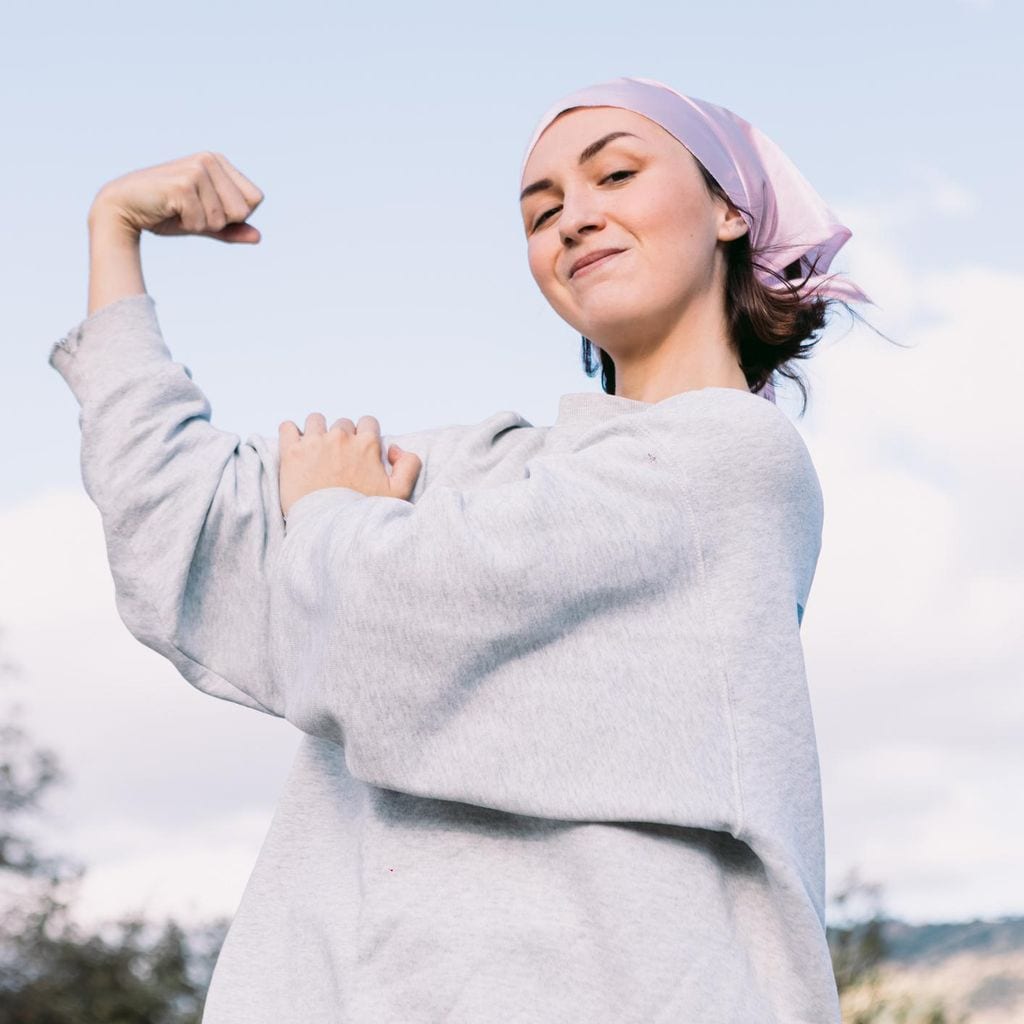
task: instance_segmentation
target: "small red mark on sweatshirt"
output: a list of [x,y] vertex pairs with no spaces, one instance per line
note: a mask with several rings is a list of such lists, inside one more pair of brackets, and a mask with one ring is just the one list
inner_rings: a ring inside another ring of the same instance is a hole
[[389,866],[388,870],[393,873],[394,872],[394,868],[390,867]]

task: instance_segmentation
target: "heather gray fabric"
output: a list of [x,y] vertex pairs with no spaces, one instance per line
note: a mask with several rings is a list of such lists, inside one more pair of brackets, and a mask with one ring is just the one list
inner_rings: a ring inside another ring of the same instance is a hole
[[586,1024],[839,1024],[838,996],[825,936],[825,869],[819,764],[799,629],[820,551],[823,505],[818,479],[802,437],[781,409],[746,391],[711,386],[651,404],[592,391],[561,396],[555,424],[536,427],[514,411],[498,412],[479,423],[383,437],[382,462],[392,440],[421,456],[423,467],[410,502],[333,487],[303,496],[284,523],[279,506],[277,441],[213,428],[208,400],[163,342],[152,297],[143,293],[99,309],[52,346],[50,360],[80,403],[83,483],[102,516],[119,613],[130,631],[205,693],[286,719],[305,734],[209,986],[203,1024],[559,1022]]

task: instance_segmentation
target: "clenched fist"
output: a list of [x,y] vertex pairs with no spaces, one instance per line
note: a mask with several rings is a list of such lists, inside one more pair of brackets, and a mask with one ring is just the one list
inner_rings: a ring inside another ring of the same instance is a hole
[[408,500],[422,466],[421,458],[392,444],[386,454],[392,470],[390,477],[382,464],[380,426],[375,417],[364,414],[355,425],[349,418],[339,418],[327,429],[325,417],[319,413],[312,413],[306,418],[304,434],[290,419],[279,426],[279,487],[282,513],[286,519],[291,507],[299,498],[315,490],[330,487],[349,487],[366,495],[387,496]]
[[229,243],[259,243],[261,236],[257,228],[244,222],[264,199],[263,193],[220,152],[203,151],[188,156],[133,171],[107,182],[94,198],[89,217],[90,223],[114,216],[126,228],[137,233],[147,230],[157,235],[204,235]]

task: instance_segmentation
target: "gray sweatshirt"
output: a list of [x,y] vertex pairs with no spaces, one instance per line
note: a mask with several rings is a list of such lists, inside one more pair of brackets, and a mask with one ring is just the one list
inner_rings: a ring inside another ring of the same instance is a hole
[[475,423],[382,437],[381,461],[392,441],[420,456],[423,466],[409,502],[334,486],[309,493],[280,513],[277,441],[214,428],[209,401],[163,341],[151,295],[141,293],[101,307],[53,345],[49,358],[80,404],[82,483],[101,514],[119,614],[135,638],[171,661],[189,683],[206,693],[289,721],[304,737],[219,958],[206,1000],[203,1024],[698,1024],[839,1024],[839,1002],[825,931],[825,873],[820,771],[799,628],[820,551],[823,505],[817,474],[799,432],[780,408],[750,392],[710,386],[651,403],[595,392],[562,395],[554,425],[537,427],[512,410]]

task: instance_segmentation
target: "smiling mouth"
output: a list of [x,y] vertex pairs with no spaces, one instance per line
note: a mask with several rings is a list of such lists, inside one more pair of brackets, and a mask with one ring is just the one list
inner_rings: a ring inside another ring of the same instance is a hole
[[621,251],[608,254],[600,258],[581,267],[573,273],[571,279],[574,280],[592,270],[601,267],[611,259],[621,254]]

